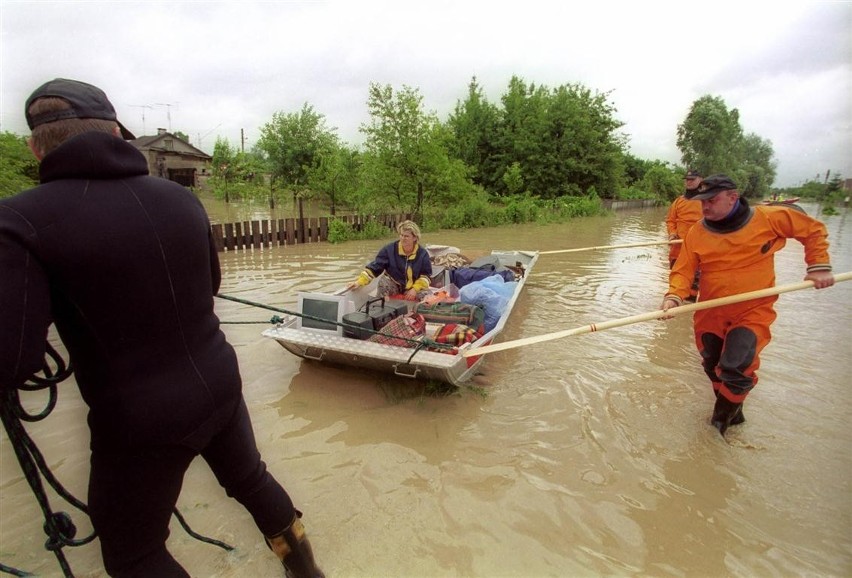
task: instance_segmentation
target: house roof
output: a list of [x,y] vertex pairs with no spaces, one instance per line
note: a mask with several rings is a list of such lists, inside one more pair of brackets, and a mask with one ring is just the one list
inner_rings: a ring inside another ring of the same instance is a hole
[[[208,160],[212,159],[212,157],[174,134],[167,132],[162,133],[150,136],[143,136],[133,140],[127,141],[141,151],[152,151],[193,156]],[[172,146],[167,148],[165,142],[167,140],[172,140]]]

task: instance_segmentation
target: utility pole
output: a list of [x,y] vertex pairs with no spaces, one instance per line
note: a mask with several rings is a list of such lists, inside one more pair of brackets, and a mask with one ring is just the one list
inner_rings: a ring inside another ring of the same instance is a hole
[[241,128],[241,152],[243,152],[244,154],[245,144],[244,129]]

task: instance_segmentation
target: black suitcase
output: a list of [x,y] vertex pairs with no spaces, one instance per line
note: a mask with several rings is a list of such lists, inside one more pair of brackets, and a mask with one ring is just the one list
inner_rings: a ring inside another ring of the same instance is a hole
[[350,338],[364,340],[368,339],[373,333],[373,319],[366,313],[362,311],[354,312],[343,315],[343,336]]
[[384,297],[368,300],[364,307],[367,313],[373,321],[373,329],[377,331],[393,319],[401,314],[399,309],[386,305]]
[[408,307],[404,301],[392,302],[392,305],[386,305],[384,298],[375,298],[366,302],[360,310],[343,316],[343,336],[351,338],[365,340],[378,331],[394,318],[407,313]]
[[385,303],[387,307],[393,308],[396,312],[395,316],[403,316],[412,311],[414,307],[417,303],[417,301],[411,301],[396,299],[387,299]]

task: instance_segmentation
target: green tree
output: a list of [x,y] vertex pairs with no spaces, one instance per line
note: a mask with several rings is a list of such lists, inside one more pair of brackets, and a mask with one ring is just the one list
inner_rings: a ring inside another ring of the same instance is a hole
[[217,137],[214,147],[211,164],[214,176],[222,178],[229,167],[233,164],[236,152],[227,139],[221,137]]
[[307,176],[308,183],[316,198],[323,198],[329,205],[331,215],[336,215],[338,206],[341,202],[351,203],[359,186],[360,171],[362,162],[360,152],[339,144],[335,139],[328,150],[322,151],[319,157],[319,163],[308,171]]
[[684,170],[677,167],[671,167],[660,161],[649,162],[649,167],[645,172],[638,186],[642,190],[652,194],[657,198],[672,201],[682,193],[684,188],[683,179]]
[[685,120],[677,129],[677,144],[685,165],[705,175],[724,173],[733,178],[742,194],[747,197],[761,197],[767,195],[776,175],[776,165],[773,159],[774,153],[772,143],[753,133],[745,135],[741,127],[739,111],[735,109],[728,110],[726,103],[719,97],[705,95],[694,102]]
[[753,132],[743,137],[741,149],[741,158],[737,170],[731,175],[734,179],[743,195],[750,198],[761,198],[769,195],[771,184],[775,181],[777,164],[773,160],[774,151],[771,142],[760,137]]
[[493,190],[500,173],[496,168],[499,162],[497,155],[497,139],[499,131],[500,113],[496,105],[490,104],[474,76],[468,87],[468,94],[465,101],[457,103],[454,112],[450,115],[447,124],[453,136],[448,146],[450,154],[464,163],[471,169],[470,178],[474,183]]
[[631,154],[626,153],[623,160],[624,164],[626,184],[629,186],[640,182],[648,171],[662,161],[651,161],[639,158]]
[[38,185],[38,161],[29,149],[26,138],[4,130],[0,135],[0,198],[14,195],[22,191]]
[[215,144],[212,161],[213,189],[215,195],[229,202],[232,198],[253,199],[263,199],[269,197],[271,206],[274,206],[272,193],[263,187],[264,181],[263,176],[266,171],[266,165],[263,159],[256,151],[248,153],[240,152],[225,139],[218,136]]
[[370,122],[361,126],[360,131],[366,135],[364,162],[365,185],[373,194],[388,201],[387,206],[415,213],[416,217],[422,219],[424,204],[447,202],[472,186],[466,179],[467,168],[459,161],[449,159],[447,147],[452,138],[447,128],[440,124],[434,113],[426,113],[423,109],[422,97],[417,90],[406,86],[395,93],[390,85],[382,86],[371,82],[369,89],[368,107]]
[[273,120],[262,127],[257,146],[266,156],[273,179],[281,181],[284,185],[293,189],[294,193],[298,190],[305,190],[308,173],[319,165],[322,154],[333,149],[338,139],[331,129],[327,128],[324,116],[314,111],[313,107],[305,103],[300,112],[287,114],[280,112],[273,113]]
[[835,172],[824,186],[825,187],[825,191],[821,201],[829,205],[833,205],[841,202],[844,198],[848,197],[848,192],[844,191],[843,186],[844,180],[841,174],[837,172]]
[[[623,124],[614,117],[615,110],[609,102],[607,93],[595,93],[578,84],[560,86],[554,89],[527,83],[514,75],[501,99],[502,108],[497,111],[497,125],[492,131],[488,109],[484,109],[480,115],[484,120],[477,126],[464,112],[476,109],[482,100],[475,84],[471,85],[467,100],[449,121],[454,130],[456,143],[477,142],[479,157],[469,154],[462,159],[472,164],[471,170],[492,193],[502,196],[515,194],[509,187],[523,181],[528,193],[540,199],[554,199],[564,196],[584,195],[593,188],[611,196],[623,183],[625,138],[617,132]],[[483,144],[484,135],[491,139],[487,144]],[[483,125],[490,130],[476,128]],[[459,151],[470,150],[458,146]]]
[[681,153],[682,161],[687,168],[697,170],[702,174],[726,173],[733,177],[739,166],[740,152],[743,135],[739,120],[739,113],[737,109],[728,110],[727,106],[721,98],[705,95],[694,102],[684,122],[677,127],[677,145]]
[[[541,143],[536,141],[542,134],[545,121],[544,113],[546,109],[546,89],[527,84],[517,76],[513,76],[510,80],[507,90],[500,98],[503,106],[501,117],[500,130],[497,136],[497,169],[499,180],[495,182],[495,192],[500,195],[511,194],[507,184],[522,181],[538,196],[549,196],[541,190],[538,169],[541,163],[547,161],[539,155]],[[511,170],[513,174],[509,179],[504,178],[506,172]]]

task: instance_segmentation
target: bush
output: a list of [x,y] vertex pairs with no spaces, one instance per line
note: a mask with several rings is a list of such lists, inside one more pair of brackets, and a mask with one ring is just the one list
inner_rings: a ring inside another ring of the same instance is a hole
[[551,209],[548,211],[544,212],[548,222],[561,222],[573,218],[584,216],[603,215],[606,211],[600,198],[596,196],[590,195],[582,197],[564,197],[554,200]]
[[631,186],[624,188],[618,190],[615,197],[618,200],[633,200],[652,199],[656,198],[654,194],[642,189],[641,186]]
[[0,198],[11,196],[37,185],[39,177],[38,168],[38,162],[27,146],[26,138],[4,130],[0,135]]
[[332,219],[329,224],[328,241],[332,243],[339,243],[351,240],[360,240],[379,239],[387,237],[393,233],[388,227],[374,220],[370,220],[364,223],[360,231],[356,231],[352,225],[339,219]]
[[579,197],[562,197],[552,200],[541,200],[527,194],[510,199],[504,207],[482,199],[468,200],[449,207],[430,207],[425,213],[427,222],[431,227],[447,229],[460,229],[498,226],[511,223],[516,224],[535,222],[543,223],[560,222],[581,216],[603,215],[606,211],[600,199],[595,195]]
[[375,239],[379,239],[387,237],[394,233],[388,227],[376,221],[370,220],[363,224],[361,231],[356,233],[355,238],[362,240]]
[[523,195],[511,198],[505,208],[504,213],[507,221],[516,224],[536,221],[540,213],[540,208],[537,203],[537,200],[533,198],[527,193]]
[[500,224],[503,220],[500,210],[493,207],[484,199],[478,197],[460,202],[448,207],[436,208],[434,213],[427,221],[438,223],[438,228],[453,229],[462,229],[486,227]]
[[339,219],[332,219],[329,224],[328,239],[329,243],[339,243],[347,241],[353,238],[354,234],[354,231],[351,225]]

